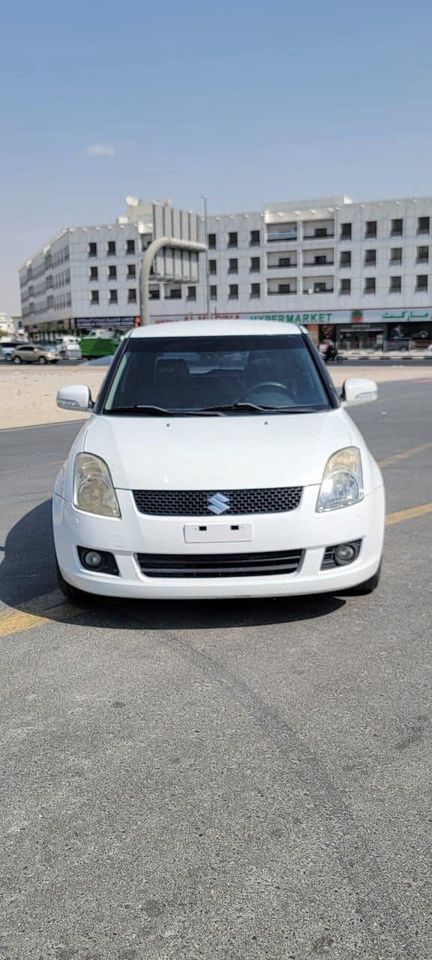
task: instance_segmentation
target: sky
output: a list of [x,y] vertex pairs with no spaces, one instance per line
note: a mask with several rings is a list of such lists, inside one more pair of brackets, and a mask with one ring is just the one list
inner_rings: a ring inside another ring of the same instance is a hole
[[0,312],[20,313],[17,272],[23,261],[66,226],[110,222],[123,212],[128,193],[146,200],[169,197],[176,206],[199,210],[201,194],[207,194],[210,212],[254,211],[271,202],[341,193],[358,200],[432,194],[432,47],[432,5],[430,0],[365,0],[361,2],[270,0],[110,0],[74,0],[70,3],[25,1],[3,4],[0,72]]

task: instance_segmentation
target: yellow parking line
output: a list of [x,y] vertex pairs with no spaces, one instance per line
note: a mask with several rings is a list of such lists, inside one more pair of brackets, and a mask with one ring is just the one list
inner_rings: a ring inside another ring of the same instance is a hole
[[0,614],[0,637],[8,636],[17,633],[29,630],[35,627],[43,625],[65,617],[71,618],[79,616],[80,611],[61,597],[60,591],[54,591],[38,597],[21,605],[20,609],[14,610],[7,610]]
[[432,503],[428,503],[389,514],[386,516],[386,525],[392,525],[420,517],[432,512]]
[[379,466],[383,468],[412,457],[419,453],[432,448],[432,442],[428,442],[418,446],[396,453],[381,461],[379,461]]
[[46,623],[50,622],[47,617],[38,616],[21,611],[14,611],[16,612],[7,613],[0,617],[0,637],[8,636],[12,634],[28,630]]

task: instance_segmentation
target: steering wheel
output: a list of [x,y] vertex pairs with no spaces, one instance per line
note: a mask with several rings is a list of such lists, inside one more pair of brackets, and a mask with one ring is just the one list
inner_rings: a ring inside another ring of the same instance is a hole
[[289,391],[286,385],[282,383],[274,381],[262,381],[249,389],[245,395],[245,400],[247,400],[250,395],[262,392],[270,388],[270,389],[277,390],[290,397]]

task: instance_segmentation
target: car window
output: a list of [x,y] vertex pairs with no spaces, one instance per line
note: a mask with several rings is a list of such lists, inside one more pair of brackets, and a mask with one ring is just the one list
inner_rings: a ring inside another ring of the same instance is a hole
[[153,406],[175,413],[211,412],[215,408],[229,408],[221,412],[243,414],[269,410],[294,412],[301,409],[310,411],[326,409],[331,405],[327,389],[305,340],[301,335],[249,336],[236,337],[152,338],[130,338],[118,367],[114,371],[107,390],[104,411],[110,413],[126,413],[133,409],[138,413],[141,406]]

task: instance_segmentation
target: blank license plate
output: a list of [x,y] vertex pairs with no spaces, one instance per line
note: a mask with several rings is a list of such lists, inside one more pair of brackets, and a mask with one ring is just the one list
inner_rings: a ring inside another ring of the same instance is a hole
[[185,542],[190,543],[211,543],[234,542],[247,542],[252,540],[252,524],[223,524],[210,522],[202,524],[189,524],[185,526],[184,531]]

